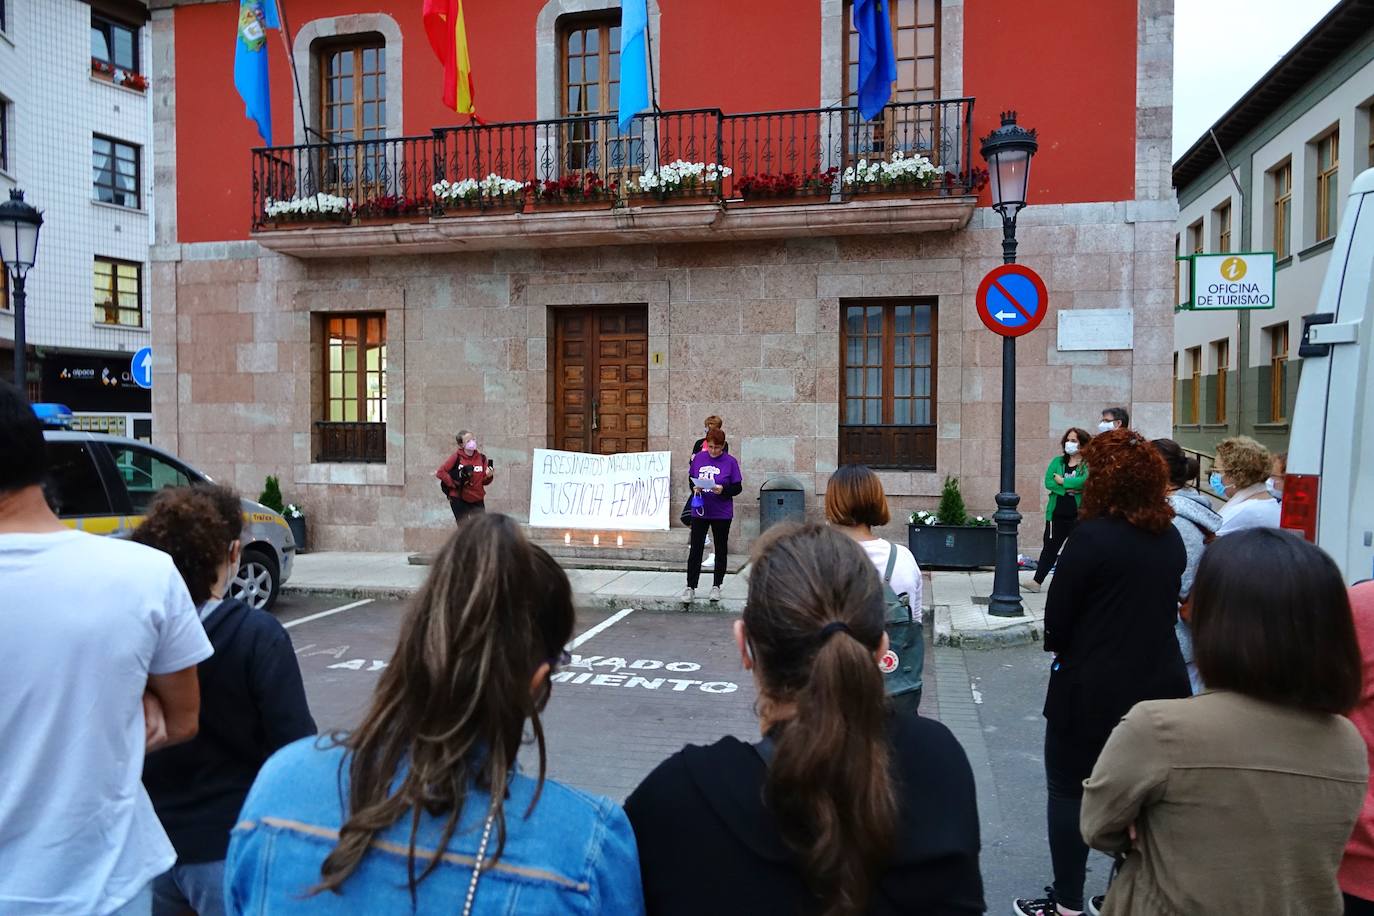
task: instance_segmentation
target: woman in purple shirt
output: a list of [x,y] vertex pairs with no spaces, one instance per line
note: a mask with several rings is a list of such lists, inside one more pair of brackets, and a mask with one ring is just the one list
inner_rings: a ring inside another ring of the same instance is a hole
[[726,441],[724,433],[718,428],[709,430],[704,440],[705,448],[693,455],[688,475],[694,481],[687,585],[680,598],[685,605],[694,600],[700,577],[705,540],[709,529],[715,546],[715,562],[710,600],[717,603],[726,570],[729,531],[733,517],[733,498],[742,491],[742,475],[738,461],[725,451]]

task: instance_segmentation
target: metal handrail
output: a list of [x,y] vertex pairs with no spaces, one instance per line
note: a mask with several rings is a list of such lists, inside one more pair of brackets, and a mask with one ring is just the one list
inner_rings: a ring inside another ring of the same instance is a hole
[[[435,198],[432,186],[440,180],[482,179],[492,173],[517,183],[520,190],[501,195],[480,188],[471,198],[447,203],[485,210],[582,199],[614,206],[648,193],[640,187],[639,177],[677,159],[730,167],[732,175],[667,194],[719,202],[739,198],[744,179],[796,175],[818,200],[847,200],[841,173],[860,159],[889,159],[896,153],[925,155],[947,172],[930,190],[943,195],[975,192],[980,174],[973,164],[972,98],[889,104],[878,118],[865,120],[854,105],[726,115],[717,107],[647,112],[636,115],[628,130],[620,132],[615,115],[577,116],[436,128],[426,135],[255,148],[252,154],[253,227],[266,224],[268,201],[302,201],[323,193],[348,202],[335,216],[343,223],[358,217],[425,217],[442,215],[447,202]],[[330,218],[307,212],[310,219]]]

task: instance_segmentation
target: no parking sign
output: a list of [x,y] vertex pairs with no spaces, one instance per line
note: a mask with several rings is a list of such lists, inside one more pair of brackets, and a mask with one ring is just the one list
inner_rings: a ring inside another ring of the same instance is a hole
[[992,269],[980,283],[976,295],[976,306],[980,318],[988,329],[1004,337],[1016,337],[1030,332],[1040,325],[1048,311],[1048,296],[1045,284],[1036,272],[1020,264],[1005,264]]

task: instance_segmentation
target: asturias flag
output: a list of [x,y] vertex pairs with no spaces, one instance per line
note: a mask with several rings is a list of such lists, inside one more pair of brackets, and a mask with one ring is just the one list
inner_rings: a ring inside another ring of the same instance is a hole
[[267,30],[279,28],[276,0],[240,0],[234,61],[234,84],[246,108],[246,115],[256,123],[259,134],[267,147],[272,145],[271,105],[267,50]]
[[646,69],[646,46],[647,14],[646,0],[624,0],[621,11],[618,127],[622,134],[627,132],[634,115],[648,107],[649,97]]
[[870,120],[878,116],[890,98],[892,85],[897,77],[897,68],[893,48],[888,10],[886,0],[854,0],[852,8],[853,22],[859,38],[858,73],[858,107],[863,117]]
[[444,66],[444,79],[442,96],[444,105],[460,114],[476,115],[475,97],[461,0],[424,0],[423,20],[429,42]]

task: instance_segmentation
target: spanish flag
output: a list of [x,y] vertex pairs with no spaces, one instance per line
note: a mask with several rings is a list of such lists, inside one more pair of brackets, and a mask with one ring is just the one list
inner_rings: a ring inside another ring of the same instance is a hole
[[460,114],[476,117],[475,97],[461,0],[424,0],[423,20],[429,42],[444,66],[443,101],[445,106]]

